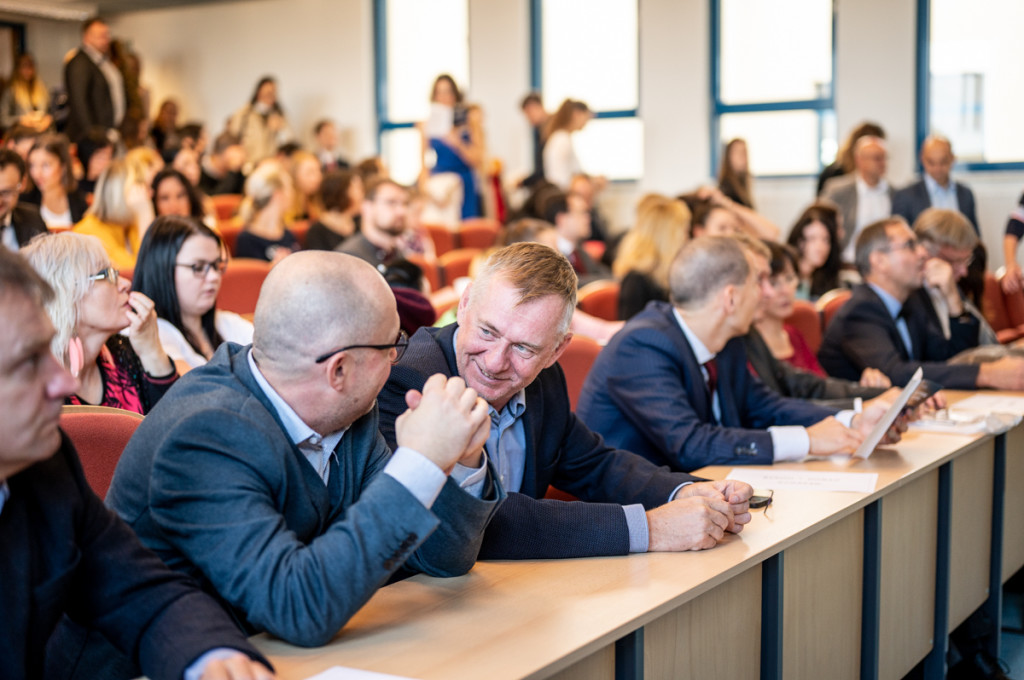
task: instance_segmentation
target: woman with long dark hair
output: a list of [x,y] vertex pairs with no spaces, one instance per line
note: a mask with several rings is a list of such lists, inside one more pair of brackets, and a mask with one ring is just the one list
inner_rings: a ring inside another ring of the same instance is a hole
[[798,298],[813,301],[828,291],[840,286],[839,276],[841,267],[839,244],[839,213],[835,208],[825,203],[815,203],[808,207],[798,219],[791,230],[787,242],[799,253],[797,272],[799,283],[796,294]]
[[253,167],[262,160],[274,156],[279,145],[292,140],[294,136],[277,97],[277,86],[274,77],[266,76],[259,81],[249,102],[234,114],[228,124],[228,131],[241,140],[241,144],[245,149],[248,163]]
[[548,121],[544,134],[544,144],[543,155],[545,179],[564,191],[568,191],[573,176],[583,171],[573,146],[572,133],[582,130],[593,115],[588,105],[582,101],[566,99]]
[[37,198],[40,209],[40,215],[48,228],[72,226],[82,219],[88,207],[85,196],[79,192],[73,172],[68,140],[64,135],[46,134],[39,137],[33,145],[28,155],[28,173],[35,187],[31,198],[24,199],[33,203]]
[[195,219],[178,216],[161,216],[156,219],[147,231],[139,253],[133,287],[153,301],[161,344],[181,373],[206,363],[222,342],[227,341],[243,344],[251,343],[253,327],[249,321],[231,312],[216,309],[216,300],[227,263],[227,254],[219,235]]

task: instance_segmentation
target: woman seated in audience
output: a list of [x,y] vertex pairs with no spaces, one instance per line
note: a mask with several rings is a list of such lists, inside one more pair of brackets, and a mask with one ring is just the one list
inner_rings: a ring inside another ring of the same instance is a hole
[[192,148],[183,147],[176,152],[172,161],[171,167],[181,173],[188,181],[201,208],[204,223],[211,228],[216,225],[216,212],[212,199],[202,191],[199,185],[202,173],[198,152]]
[[133,268],[144,231],[153,220],[154,210],[150,195],[151,191],[144,178],[131,173],[125,161],[116,159],[99,178],[92,204],[81,221],[74,226],[74,232],[98,237],[114,267],[125,270]]
[[323,177],[320,163],[316,156],[309,152],[299,150],[292,155],[292,167],[291,172],[294,191],[293,203],[285,222],[289,224],[295,221],[318,219],[323,210],[320,198],[320,190]]
[[582,101],[566,99],[550,118],[544,131],[544,146],[543,150],[544,176],[547,181],[557,186],[563,191],[568,191],[573,176],[583,172],[573,145],[572,133],[582,130],[593,115],[588,105]]
[[23,125],[39,133],[44,132],[52,127],[53,120],[50,114],[50,94],[42,79],[38,76],[34,59],[31,54],[23,53],[17,57],[14,70],[0,100],[0,124],[4,129],[17,125]]
[[730,141],[725,147],[721,163],[718,179],[718,189],[728,198],[740,205],[753,209],[754,207],[748,160],[748,149],[745,140],[741,138],[737,138]]
[[174,99],[168,98],[162,102],[157,113],[150,126],[149,134],[152,139],[153,145],[158,152],[164,154],[179,146],[180,142],[177,132],[178,128],[177,121],[179,110],[178,104]]
[[[801,332],[786,321],[793,312],[796,300],[798,259],[796,251],[790,246],[766,241],[771,253],[771,295],[763,299],[756,315],[754,325],[775,358],[822,377],[827,375]],[[889,387],[890,383],[887,377],[875,368],[866,368],[860,377],[861,386],[880,387]]]
[[223,341],[245,344],[252,342],[253,324],[235,313],[216,309],[216,300],[227,263],[227,253],[219,235],[200,222],[185,216],[161,216],[156,219],[148,230],[140,249],[133,288],[153,301],[162,346],[181,373],[206,363]]
[[204,217],[202,208],[197,192],[185,175],[172,167],[166,167],[157,173],[153,180],[152,189],[154,211],[157,217],[166,216],[175,216],[188,217],[201,221]]
[[161,155],[151,147],[139,146],[128,151],[125,155],[125,161],[133,177],[140,178],[146,188],[151,187],[153,180],[158,172],[164,168],[165,163]]
[[114,144],[104,128],[94,127],[87,132],[85,137],[79,140],[76,145],[76,151],[80,167],[80,178],[78,182],[78,187],[81,192],[86,195],[94,193],[98,179],[110,164],[113,159]]
[[70,404],[86,404],[116,407],[144,414],[150,410],[177,378],[175,367],[161,345],[152,301],[140,292],[129,292],[129,281],[120,278],[97,238],[68,232],[37,237],[22,251],[36,270],[54,289],[55,295],[46,307],[56,332],[51,344],[52,352],[79,381],[78,392],[67,400]]
[[620,283],[618,318],[626,321],[639,312],[652,300],[668,301],[670,267],[675,255],[688,239],[691,217],[690,211],[682,201],[658,195],[644,197],[638,207],[636,225],[623,237],[612,271]]
[[787,242],[798,252],[798,263],[796,270],[799,281],[796,295],[800,299],[814,301],[827,292],[840,286],[840,271],[841,265],[839,249],[835,245],[839,243],[839,213],[835,208],[824,203],[815,203],[808,207],[798,219],[791,230]]
[[692,194],[679,197],[688,204],[694,217],[694,236],[698,235],[698,228],[701,224],[698,219],[699,214],[704,212],[705,207],[709,212],[714,209],[727,209],[733,216],[739,232],[756,239],[775,241],[779,240],[781,233],[779,227],[766,217],[754,210],[731,199],[716,187],[704,186]]
[[249,103],[244,106],[233,115],[228,124],[228,131],[239,139],[245,150],[248,166],[253,167],[263,160],[274,156],[279,146],[292,140],[294,136],[278,101],[276,80],[269,76],[265,76],[258,83]]
[[284,216],[294,200],[290,175],[275,160],[267,160],[260,164],[247,179],[245,185],[245,198],[239,212],[245,225],[236,242],[235,255],[242,258],[260,259],[276,263],[288,255],[300,249],[297,239],[285,226]]
[[[461,191],[461,202],[451,205],[451,218],[442,223],[457,224],[459,220],[477,217],[482,214],[476,171],[482,165],[484,154],[484,142],[479,107],[469,107],[463,104],[463,96],[453,78],[446,73],[435,78],[431,93],[431,119],[420,125],[425,170],[429,167],[429,176],[422,184],[423,191],[433,202],[446,205],[453,203]],[[433,153],[432,164],[428,151]]]
[[335,250],[343,240],[359,230],[361,219],[360,213],[364,195],[362,181],[358,174],[350,170],[334,170],[326,173],[321,184],[320,199],[323,209],[318,220],[311,225],[307,233],[305,247],[314,250]]
[[28,157],[28,172],[37,193],[40,215],[48,228],[63,227],[70,227],[82,219],[88,207],[86,199],[78,190],[74,176],[68,141],[64,135],[48,134],[39,137],[30,150]]

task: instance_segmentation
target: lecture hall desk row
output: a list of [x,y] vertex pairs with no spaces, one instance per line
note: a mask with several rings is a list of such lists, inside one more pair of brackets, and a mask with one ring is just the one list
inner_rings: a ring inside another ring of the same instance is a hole
[[[999,437],[910,432],[898,446],[878,450],[867,460],[847,464],[826,460],[790,465],[801,469],[877,472],[880,477],[874,493],[777,490],[767,515],[758,510],[747,529],[711,551],[554,561],[481,562],[467,575],[449,580],[418,576],[381,589],[327,647],[298,649],[262,634],[253,640],[270,656],[283,680],[302,680],[337,664],[424,680],[505,680],[554,678],[562,680],[717,678],[899,678],[924,659],[927,677],[943,678],[947,633],[983,606],[998,621],[1002,583],[1024,565],[1024,493],[1024,424]],[[716,479],[725,475],[730,467],[711,467],[697,472]]]

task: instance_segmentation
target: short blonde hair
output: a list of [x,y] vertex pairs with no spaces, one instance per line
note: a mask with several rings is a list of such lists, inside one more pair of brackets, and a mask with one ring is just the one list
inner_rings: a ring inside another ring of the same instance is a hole
[[669,273],[673,259],[688,239],[692,216],[684,202],[663,196],[646,196],[638,207],[636,224],[623,239],[613,267],[613,273],[619,280],[631,271],[637,271],[649,275],[666,290],[669,285]]
[[239,212],[245,223],[251,221],[253,217],[267,207],[276,192],[292,186],[291,178],[289,174],[279,162],[273,159],[269,159],[260,163],[247,178],[244,187],[245,199]]
[[36,237],[21,252],[36,271],[53,289],[55,295],[44,305],[56,332],[51,344],[52,352],[64,366],[68,367],[68,348],[70,341],[77,333],[79,304],[95,283],[88,279],[110,265],[109,258],[100,240],[94,236],[68,232],[56,234],[44,234]]
[[135,224],[136,216],[126,202],[126,192],[130,181],[128,168],[124,160],[114,160],[99,177],[94,194],[94,200],[89,212],[102,222],[125,227]]
[[978,237],[970,222],[960,212],[952,210],[935,208],[928,208],[920,214],[914,222],[913,229],[917,238],[927,247],[931,244],[940,247],[944,246],[961,250],[972,250],[978,245]]

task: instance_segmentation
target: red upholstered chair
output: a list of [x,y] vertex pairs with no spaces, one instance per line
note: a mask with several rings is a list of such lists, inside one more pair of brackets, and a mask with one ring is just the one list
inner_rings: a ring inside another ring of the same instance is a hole
[[245,258],[236,258],[229,261],[227,268],[223,275],[221,288],[217,301],[217,307],[243,315],[254,313],[261,286],[272,266],[271,263],[261,260]]
[[237,241],[239,235],[244,228],[236,219],[217,223],[217,230],[220,235],[229,254],[233,256],[235,254]]
[[830,322],[834,316],[851,295],[850,289],[835,289],[825,293],[816,303],[816,309],[821,313],[822,323],[822,332],[826,331]]
[[793,311],[785,322],[795,327],[801,334],[807,342],[812,352],[817,353],[822,341],[822,335],[821,318],[813,303],[803,300],[796,300]]
[[419,266],[423,272],[425,278],[430,284],[432,291],[437,291],[442,287],[441,280],[441,275],[436,262],[428,260],[424,256],[417,254],[409,254],[405,256],[406,260]]
[[1012,324],[1008,308],[1012,298],[1012,305],[1017,306],[1020,302],[1018,297],[1005,295],[1002,291],[999,278],[991,272],[985,272],[984,287],[982,306],[982,313],[995,332],[998,340],[1004,344],[1018,339],[1024,335],[1024,330]]
[[459,277],[468,276],[472,262],[484,249],[478,248],[457,248],[438,256],[437,263],[442,275],[444,285],[451,285]]
[[301,220],[294,222],[288,226],[289,231],[295,236],[299,243],[300,247],[304,248],[305,244],[306,236],[311,225],[310,220]]
[[477,248],[486,249],[494,246],[500,231],[500,224],[495,221],[481,218],[465,220],[460,227],[458,234],[459,245],[464,248]]
[[431,238],[434,244],[436,256],[440,257],[443,254],[458,247],[457,236],[453,231],[446,226],[442,225],[424,224],[423,226],[427,231]]
[[619,281],[609,280],[598,280],[585,285],[578,291],[578,306],[582,311],[602,319],[610,321],[618,321],[618,302],[620,287]]
[[567,347],[558,361],[565,375],[571,407],[574,411],[588,373],[601,350],[601,345],[591,338],[577,334],[572,336]]
[[242,194],[222,194],[210,196],[213,205],[216,219],[220,221],[228,220],[235,216],[243,198]]
[[74,406],[62,407],[60,424],[74,445],[81,460],[86,479],[96,494],[102,498],[107,494],[120,455],[144,417],[137,413],[120,409],[100,406]]
[[587,240],[582,245],[583,250],[596,261],[600,261],[604,254],[606,249],[606,245],[603,241],[597,240]]

